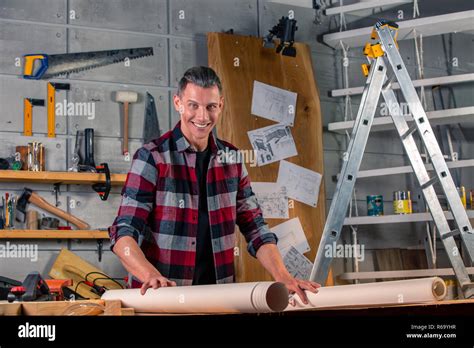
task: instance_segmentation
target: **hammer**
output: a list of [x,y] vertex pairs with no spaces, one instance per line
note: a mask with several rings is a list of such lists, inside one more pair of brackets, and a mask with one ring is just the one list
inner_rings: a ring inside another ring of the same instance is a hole
[[79,228],[77,229],[84,230],[89,229],[89,225],[85,222],[66,212],[52,205],[45,200],[35,192],[28,188],[24,188],[24,190],[17,202],[17,215],[16,220],[20,222],[25,222],[26,218],[26,207],[28,203],[31,203],[42,209],[51,213],[73,224]]
[[128,153],[128,135],[129,113],[129,104],[137,102],[138,98],[138,93],[131,91],[117,91],[115,94],[115,102],[123,103],[124,107],[123,131],[123,139],[122,150],[124,156]]

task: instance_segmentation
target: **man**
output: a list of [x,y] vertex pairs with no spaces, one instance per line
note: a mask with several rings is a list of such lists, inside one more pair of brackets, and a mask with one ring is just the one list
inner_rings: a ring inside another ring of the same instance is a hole
[[[109,230],[112,249],[129,272],[142,283],[141,290],[142,295],[148,289],[168,286],[229,283],[234,281],[234,269],[235,223],[246,238],[249,253],[257,259],[276,281],[284,283],[290,292],[298,294],[306,304],[307,300],[303,290],[316,292],[320,284],[293,278],[286,269],[276,245],[277,239],[263,220],[262,213],[251,187],[244,163],[228,161],[218,154],[238,151],[234,146],[215,137],[212,131],[218,120],[224,103],[221,82],[213,70],[206,67],[194,67],[186,71],[178,86],[178,91],[173,100],[175,108],[180,115],[180,120],[173,130],[145,145],[136,152],[122,192],[122,200],[117,217]],[[243,156],[227,156],[235,159]]]

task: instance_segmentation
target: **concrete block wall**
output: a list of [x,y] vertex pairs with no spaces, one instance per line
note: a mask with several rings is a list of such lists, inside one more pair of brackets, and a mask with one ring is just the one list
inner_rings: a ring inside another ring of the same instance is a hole
[[[95,102],[95,118],[58,116],[56,125],[57,137],[53,139],[46,138],[46,109],[38,107],[34,108],[33,138],[43,142],[47,149],[47,166],[49,170],[67,170],[70,164],[76,130],[93,127],[96,134],[95,159],[97,163],[107,161],[113,172],[126,173],[131,163],[121,155],[120,143],[122,130],[119,114],[119,105],[112,100],[112,93],[117,90],[132,90],[140,93],[139,103],[131,105],[130,128],[130,151],[135,151],[141,144],[144,116],[144,95],[148,90],[157,101],[161,132],[169,130],[179,119],[170,102],[180,76],[190,66],[207,64],[206,32],[211,31],[225,31],[232,28],[236,34],[263,36],[282,17],[293,11],[298,23],[296,39],[311,45],[316,80],[319,87],[324,125],[343,119],[344,99],[328,97],[329,90],[343,88],[341,52],[316,42],[318,36],[334,28],[334,18],[323,17],[319,24],[314,23],[314,11],[260,0],[46,0],[0,0],[0,157],[11,155],[16,145],[25,144],[32,139],[21,136],[23,124],[22,103],[23,97],[46,98],[46,81],[28,81],[21,78],[22,67],[15,64],[17,58],[29,53],[44,52],[51,54],[69,52],[152,46],[154,50],[154,56],[131,61],[131,67],[117,64],[71,75],[68,79],[56,80],[71,83],[71,91],[57,93],[57,101]],[[94,241],[52,241],[30,241],[39,244],[39,261],[33,264],[29,260],[7,259],[0,261],[0,274],[21,280],[32,269],[46,274],[61,248],[67,247],[113,276],[122,276],[125,272],[105,242],[102,262],[98,263],[97,246]],[[93,228],[105,228],[113,222],[120,200],[120,190],[115,188],[107,202],[102,202],[89,186],[82,185],[61,186],[60,207],[88,221]],[[395,132],[374,133],[370,138],[363,164],[364,169],[404,165],[408,163]],[[423,237],[419,226],[384,225],[361,229],[360,237],[363,242],[378,248],[397,246],[411,247],[419,244]],[[345,137],[324,130],[325,182],[328,208],[334,191],[335,183],[331,178],[340,171],[340,158],[347,145]],[[363,181],[357,185],[360,213],[365,214],[365,195],[370,194],[383,194],[389,207],[391,191],[410,188],[414,183],[412,177],[403,175]],[[440,37],[425,38],[425,77],[446,75]],[[472,72],[472,37],[466,34],[455,34],[452,41],[461,63],[452,73]],[[358,65],[364,60],[359,47],[350,50],[350,86],[362,86],[363,78]],[[454,86],[459,106],[472,105],[472,86]],[[400,47],[411,71],[415,74],[413,40],[401,42]],[[29,185],[49,201],[54,201],[51,185]],[[24,185],[0,182],[0,192],[18,192]],[[464,145],[467,157],[471,151],[472,133]],[[371,258],[367,257],[363,269],[373,269]],[[349,22],[357,25],[360,18],[348,15]],[[357,111],[359,100],[353,97],[354,117]],[[347,265],[339,261],[337,271],[344,271]],[[472,177],[471,172],[463,172],[463,177]],[[396,8],[385,15],[394,16]]]

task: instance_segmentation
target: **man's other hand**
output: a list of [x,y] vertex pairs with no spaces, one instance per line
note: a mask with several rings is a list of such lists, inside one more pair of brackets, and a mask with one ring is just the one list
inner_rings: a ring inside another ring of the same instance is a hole
[[157,289],[161,287],[176,286],[176,282],[170,280],[160,274],[155,274],[151,276],[150,276],[144,281],[140,290],[141,295],[145,295],[146,291],[150,288]]

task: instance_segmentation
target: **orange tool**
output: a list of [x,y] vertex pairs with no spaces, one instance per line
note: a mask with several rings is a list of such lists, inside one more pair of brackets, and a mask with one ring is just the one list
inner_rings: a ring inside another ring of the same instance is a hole
[[24,98],[24,128],[23,135],[26,136],[32,136],[33,112],[33,106],[43,106],[46,104],[45,103],[44,99],[43,99]]
[[49,82],[47,86],[47,137],[56,137],[55,130],[55,126],[56,128],[55,121],[55,94],[56,90],[70,90],[70,84],[66,83],[55,83]]
[[72,286],[73,284],[73,280],[71,279],[47,279],[45,281],[49,288],[51,295],[55,301],[60,301],[64,300],[64,295],[63,288],[65,287]]

